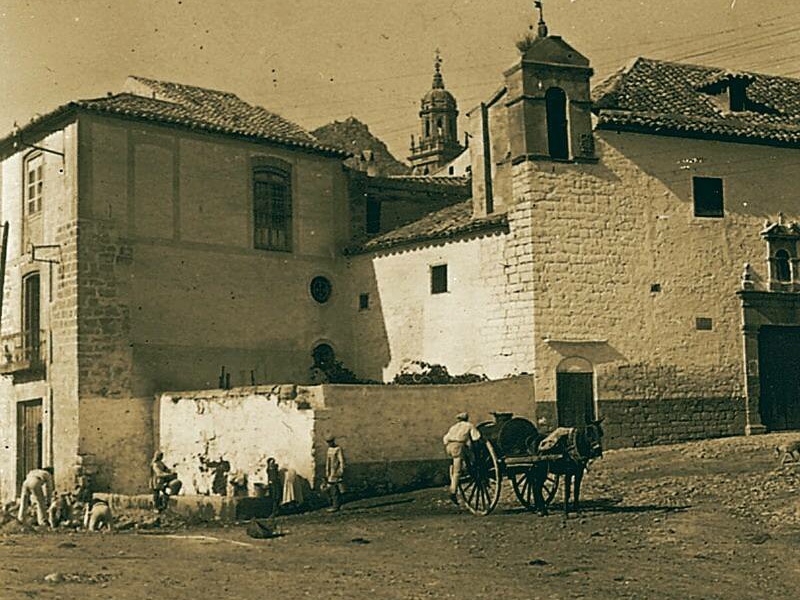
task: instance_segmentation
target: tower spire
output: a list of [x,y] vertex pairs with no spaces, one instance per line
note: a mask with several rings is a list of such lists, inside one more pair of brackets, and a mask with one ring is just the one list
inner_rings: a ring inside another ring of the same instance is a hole
[[548,29],[543,17],[543,7],[542,0],[535,0],[534,3],[535,8],[538,10],[539,17],[537,29],[537,36],[540,38],[544,38],[548,36]]
[[441,65],[443,61],[441,57],[440,50],[437,48],[435,52],[435,59],[434,64],[435,70],[432,87],[435,89],[444,89],[444,85],[443,78],[441,74]]

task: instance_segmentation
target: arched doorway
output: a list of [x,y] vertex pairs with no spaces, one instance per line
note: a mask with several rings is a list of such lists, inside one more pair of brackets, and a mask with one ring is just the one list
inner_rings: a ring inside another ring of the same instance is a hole
[[570,357],[561,361],[556,370],[556,392],[558,425],[564,427],[577,427],[584,426],[596,419],[593,386],[593,366],[588,360],[577,357]]

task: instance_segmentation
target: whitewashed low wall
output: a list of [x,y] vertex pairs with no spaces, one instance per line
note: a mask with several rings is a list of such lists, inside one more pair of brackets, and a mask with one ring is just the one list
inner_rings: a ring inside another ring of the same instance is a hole
[[184,494],[211,494],[214,473],[204,468],[208,461],[226,460],[230,465],[231,472],[239,470],[247,474],[250,490],[254,483],[266,481],[265,468],[268,457],[274,457],[281,466],[294,468],[300,476],[310,481],[314,479],[313,435],[315,415],[306,398],[314,390],[304,390],[304,397],[294,397],[293,386],[259,386],[255,388],[239,388],[227,391],[215,390],[162,394],[159,400],[159,443],[167,465],[175,468],[184,485]]

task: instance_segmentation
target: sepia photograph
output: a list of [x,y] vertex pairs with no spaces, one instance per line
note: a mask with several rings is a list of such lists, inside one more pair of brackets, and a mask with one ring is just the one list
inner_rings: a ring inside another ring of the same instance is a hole
[[772,0],[0,0],[0,600],[420,599],[555,600],[790,600],[800,591],[800,2]]

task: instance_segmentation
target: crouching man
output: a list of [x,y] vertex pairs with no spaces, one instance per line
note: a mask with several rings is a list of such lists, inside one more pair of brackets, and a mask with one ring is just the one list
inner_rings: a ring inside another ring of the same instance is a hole
[[47,520],[47,512],[51,502],[54,489],[52,476],[53,472],[53,468],[48,466],[43,469],[34,469],[29,472],[23,482],[20,493],[20,502],[18,516],[18,521],[24,524],[26,520],[28,510],[32,498],[36,508],[38,525],[42,526],[46,524]]
[[448,431],[443,438],[443,442],[448,456],[453,460],[450,469],[450,485],[449,489],[451,502],[458,505],[457,493],[464,452],[468,445],[480,439],[480,433],[477,429],[469,420],[469,416],[465,411],[456,416],[457,421]]
[[113,518],[110,506],[105,501],[99,500],[94,500],[86,503],[84,513],[84,528],[90,531],[98,531],[104,527],[110,531],[112,530]]

